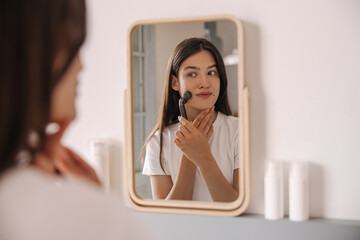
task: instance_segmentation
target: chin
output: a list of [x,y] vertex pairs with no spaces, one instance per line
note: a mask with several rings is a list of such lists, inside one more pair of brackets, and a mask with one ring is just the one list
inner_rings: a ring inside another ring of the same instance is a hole
[[70,121],[74,121],[76,118],[76,114],[73,114],[72,116],[67,119]]
[[75,105],[74,105],[70,107],[65,111],[64,111],[62,119],[66,121],[72,121],[76,119],[77,115],[76,109]]
[[59,122],[57,123],[66,122],[71,122],[76,119],[76,111],[69,111],[65,112],[61,113],[63,114],[58,114],[56,115],[52,118],[51,119],[52,122]]
[[71,114],[69,114],[69,116],[68,120],[71,121],[75,120],[77,116],[75,108],[74,108]]
[[215,105],[213,104],[203,104],[195,107],[200,110],[205,110],[210,108]]

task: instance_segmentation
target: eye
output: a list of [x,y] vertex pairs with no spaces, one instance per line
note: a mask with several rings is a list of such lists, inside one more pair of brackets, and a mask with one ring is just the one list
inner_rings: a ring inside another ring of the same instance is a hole
[[196,73],[192,72],[190,73],[188,73],[187,76],[190,77],[195,77],[196,75]]
[[217,75],[217,72],[213,70],[211,71],[210,72],[209,70],[208,75]]

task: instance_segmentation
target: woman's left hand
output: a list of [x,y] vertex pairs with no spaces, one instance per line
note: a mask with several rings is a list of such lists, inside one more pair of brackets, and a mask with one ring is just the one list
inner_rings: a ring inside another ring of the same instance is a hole
[[33,159],[32,163],[38,168],[51,174],[56,174],[56,170],[65,176],[72,176],[79,177],[83,179],[87,180],[100,186],[101,184],[95,172],[90,165],[89,165],[78,155],[68,148],[64,147],[61,143],[61,139],[70,122],[66,121],[67,122],[57,123],[59,126],[59,130],[55,133],[48,135],[45,141],[44,148],[43,150],[36,153]]
[[208,140],[204,134],[194,126],[192,122],[189,121],[182,117],[178,117],[181,124],[178,131],[174,132],[177,138],[174,139],[174,142],[177,146],[185,155],[192,162],[199,167],[204,164],[208,160],[212,158],[212,155]]

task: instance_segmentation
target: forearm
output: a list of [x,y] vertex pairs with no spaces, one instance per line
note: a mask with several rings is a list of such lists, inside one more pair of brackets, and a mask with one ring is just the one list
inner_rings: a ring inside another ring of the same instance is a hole
[[230,202],[236,200],[238,197],[238,193],[230,183],[227,180],[221,171],[217,164],[215,159],[212,157],[202,165],[199,165],[198,168],[206,184],[210,194],[213,200],[219,202]]
[[170,191],[166,199],[187,200],[192,200],[193,189],[194,185],[194,181],[196,173],[196,166],[189,160],[183,155],[182,155],[178,174],[177,178]]

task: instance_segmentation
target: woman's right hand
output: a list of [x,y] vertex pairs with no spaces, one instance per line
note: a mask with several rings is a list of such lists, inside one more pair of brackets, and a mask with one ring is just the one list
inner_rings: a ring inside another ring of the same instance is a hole
[[213,128],[212,124],[211,117],[214,111],[214,106],[212,108],[202,111],[193,122],[191,122],[182,117],[179,118],[181,125],[179,126],[179,130],[175,132],[176,137],[174,140],[174,142],[184,155],[198,167],[203,165],[212,158],[211,150],[209,144],[209,140],[211,137],[213,132]]

